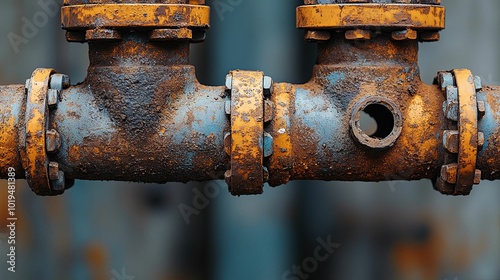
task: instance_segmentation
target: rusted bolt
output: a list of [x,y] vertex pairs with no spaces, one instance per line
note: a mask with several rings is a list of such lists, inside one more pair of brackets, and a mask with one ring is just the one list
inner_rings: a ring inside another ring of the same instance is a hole
[[66,188],[66,184],[65,175],[63,171],[59,170],[57,179],[50,182],[50,184],[52,191],[54,191],[58,193],[62,193]]
[[480,184],[482,176],[482,174],[481,170],[477,169],[475,171],[474,182],[475,186],[476,185]]
[[263,167],[263,181],[266,182],[269,180],[269,172],[267,168],[268,167]]
[[407,30],[403,30],[393,31],[391,34],[392,39],[397,40],[413,40],[417,39],[417,31],[412,29],[405,29]]
[[438,32],[421,32],[419,35],[419,37],[420,41],[425,42],[432,42],[439,41],[440,39],[440,33]]
[[446,89],[446,94],[447,100],[456,101],[458,101],[458,88],[454,86],[447,86]]
[[454,86],[454,78],[452,74],[448,72],[439,72],[437,78],[438,85],[440,86],[443,91],[449,86]]
[[478,132],[478,149],[481,150],[483,149],[485,142],[485,137],[483,132]]
[[31,83],[31,79],[27,79],[25,83],[25,89],[28,90],[29,90],[30,85]]
[[70,80],[69,76],[62,74],[52,74],[50,80],[50,89],[55,89],[61,91],[64,89],[68,88],[70,85]]
[[306,41],[312,42],[316,42],[327,41],[331,38],[331,35],[329,31],[310,30],[306,31],[306,32],[304,37]]
[[226,90],[230,90],[228,91],[232,90],[232,75],[230,74],[229,73],[226,77],[225,84]]
[[226,133],[224,136],[224,149],[227,155],[231,155],[231,135],[230,133]]
[[90,30],[86,31],[85,39],[88,41],[109,40],[121,40],[122,38],[120,31],[112,29],[94,29]]
[[270,100],[266,99],[264,103],[264,120],[266,123],[272,121],[274,117],[274,103]]
[[444,102],[443,103],[443,112],[446,118],[453,121],[458,121],[458,115],[459,117],[458,108],[458,102],[453,100],[448,100]]
[[486,110],[485,102],[483,101],[479,101],[477,102],[478,118],[480,119],[484,117]]
[[474,83],[476,90],[477,91],[483,90],[482,89],[482,81],[480,77],[479,76],[475,76],[474,79]]
[[458,153],[459,137],[459,132],[455,130],[445,130],[443,133],[443,144],[446,149],[451,153]]
[[367,40],[371,39],[371,32],[367,30],[356,29],[354,30],[349,30],[345,32],[345,38],[348,40]]
[[57,162],[50,162],[49,165],[49,178],[52,182],[52,180],[57,180],[59,175],[59,166]]
[[272,136],[269,133],[265,132],[264,134],[264,138],[263,142],[264,146],[264,157],[269,157],[273,154],[274,140]]
[[60,92],[59,90],[55,89],[50,89],[48,90],[47,99],[47,103],[50,108],[55,107],[57,106],[59,98]]
[[[392,147],[399,137],[402,131],[402,114],[398,105],[390,99],[383,97],[369,97],[361,99],[353,107],[350,119],[350,123],[351,133],[354,139],[361,144],[367,147],[375,149],[382,149]],[[365,132],[361,127],[360,121],[362,112],[363,112],[371,116],[377,124],[377,130],[372,133]]]
[[230,192],[231,190],[231,184],[232,170],[227,170],[224,175],[226,184],[229,186]]
[[443,165],[441,169],[441,179],[450,184],[456,184],[457,180],[457,176],[458,164],[449,164],[447,165]]
[[180,28],[178,29],[156,29],[151,32],[150,36],[150,40],[155,41],[159,41],[180,40],[188,40],[193,38],[193,33],[190,29],[186,28]]
[[54,129],[52,129],[46,132],[46,148],[47,152],[54,152],[58,151],[61,145],[60,136],[58,132]]
[[232,114],[231,113],[231,101],[232,100],[228,99],[226,101],[225,99],[224,105],[225,113],[228,115]]
[[272,92],[273,81],[271,77],[267,76],[264,76],[263,79],[263,88],[265,92],[271,94]]

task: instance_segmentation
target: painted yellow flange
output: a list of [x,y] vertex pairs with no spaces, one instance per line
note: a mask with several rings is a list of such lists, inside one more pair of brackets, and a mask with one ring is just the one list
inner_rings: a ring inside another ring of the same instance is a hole
[[476,166],[478,147],[478,118],[476,94],[476,88],[474,82],[474,77],[470,70],[462,69],[452,71],[453,72],[458,90],[458,102],[459,108],[458,121],[459,139],[458,152],[457,183],[455,189],[455,194],[469,194],[474,183],[476,172]]
[[333,4],[311,5],[301,6],[297,8],[297,28],[312,29],[335,29],[358,28],[382,28],[386,27],[395,28],[406,28],[432,30],[440,30],[445,28],[445,8],[440,6],[433,5],[391,4],[364,4]]
[[126,28],[130,27],[153,28],[178,28],[182,27],[193,28],[209,28],[210,24],[210,10],[209,6],[180,4],[87,4],[85,5],[74,5],[62,7],[61,13],[63,29],[72,30],[80,30],[100,28]]
[[25,144],[23,164],[26,174],[26,178],[33,191],[38,195],[53,195],[54,193],[50,186],[49,173],[48,175],[49,161],[46,151],[46,134],[48,123],[47,119],[48,115],[48,106],[47,97],[49,86],[50,78],[54,71],[53,69],[36,69],[33,73],[27,85],[27,98],[25,120],[26,124],[25,135]]
[[265,173],[263,165],[264,153],[263,141],[264,131],[264,94],[263,81],[264,77],[263,72],[257,71],[243,71],[237,70],[231,72],[231,107],[230,111],[231,129],[230,135],[231,137],[230,153],[231,161],[231,170],[227,171],[225,176],[231,193],[235,195],[261,194],[263,191],[263,185],[265,181]]

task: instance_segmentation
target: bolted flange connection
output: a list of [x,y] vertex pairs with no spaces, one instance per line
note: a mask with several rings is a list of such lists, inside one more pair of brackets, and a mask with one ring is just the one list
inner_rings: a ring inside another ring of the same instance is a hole
[[448,122],[448,126],[443,132],[443,146],[447,152],[445,156],[445,165],[442,166],[440,177],[436,180],[435,188],[444,194],[459,195],[468,195],[472,189],[473,184],[479,184],[481,179],[481,171],[476,168],[477,152],[483,148],[485,140],[484,132],[478,131],[478,121],[485,115],[485,102],[477,101],[476,97],[476,93],[482,89],[481,78],[472,76],[469,70],[461,70],[448,71],[439,72],[434,83],[438,85],[445,94],[446,99],[443,104],[443,113]]
[[167,2],[156,4],[126,3],[109,3],[102,1],[81,3],[77,1],[66,1],[61,11],[63,28],[67,30],[66,39],[71,42],[102,41],[121,40],[123,32],[134,30],[142,32],[149,32],[151,41],[163,41],[186,40],[193,42],[199,42],[205,40],[205,33],[204,29],[209,28],[210,23],[209,19],[210,9],[202,0],[188,1],[180,4]]
[[273,151],[273,137],[264,131],[264,126],[272,120],[274,113],[273,104],[268,98],[272,92],[273,82],[271,78],[258,71],[232,71],[226,78],[225,84],[228,95],[225,105],[225,111],[230,117],[231,131],[225,134],[224,139],[225,152],[231,157],[231,168],[225,174],[225,179],[229,187],[230,192],[234,195],[261,194],[263,190],[263,185],[269,178],[268,170],[264,165],[264,158],[271,156]]
[[49,158],[51,154],[57,153],[61,145],[61,139],[58,131],[54,129],[47,129],[49,125],[50,110],[56,110],[60,97],[62,91],[70,86],[70,81],[68,76],[60,74],[54,74],[54,70],[50,69],[36,69],[33,73],[32,77],[26,81],[27,104],[26,123],[23,167],[26,171],[26,178],[30,186],[35,193],[39,195],[55,195],[62,194],[67,187],[64,172],[60,170],[58,162],[52,162]]
[[445,20],[444,7],[440,6],[439,0],[345,0],[305,0],[305,5],[297,8],[297,28],[307,29],[305,37],[308,41],[322,42],[330,39],[329,31],[344,32],[346,40],[368,40],[381,33],[388,32],[394,41],[408,40],[439,41],[439,31],[445,28]]

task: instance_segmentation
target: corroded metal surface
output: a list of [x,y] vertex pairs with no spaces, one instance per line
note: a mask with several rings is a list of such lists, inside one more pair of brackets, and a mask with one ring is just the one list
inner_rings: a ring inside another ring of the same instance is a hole
[[196,28],[208,28],[210,24],[210,7],[201,5],[172,4],[88,4],[86,5],[76,5],[64,6],[61,11],[62,21],[62,27],[69,30],[75,29],[114,28],[134,28],[132,27],[151,28],[185,27]]
[[445,11],[444,7],[431,5],[368,4],[347,4],[343,5],[339,4],[323,4],[319,5],[308,5],[297,7],[297,28],[329,29],[366,27],[367,28],[376,28],[389,27],[393,29],[400,28],[405,28],[441,30],[445,27]]
[[33,191],[39,195],[48,195],[52,194],[52,190],[50,186],[49,172],[49,161],[46,149],[46,145],[45,136],[48,125],[48,111],[47,96],[49,88],[50,77],[54,71],[53,69],[36,69],[31,78],[27,83],[27,104],[25,118],[25,122],[26,126],[25,131],[24,159],[23,166],[26,173],[26,178]]
[[263,164],[264,154],[264,76],[262,72],[256,71],[238,71],[230,72],[230,82],[231,100],[230,117],[231,127],[230,131],[231,145],[230,153],[231,161],[231,169],[226,172],[225,177],[228,184],[230,192],[235,195],[250,194],[260,194],[263,192],[264,176],[264,168]]

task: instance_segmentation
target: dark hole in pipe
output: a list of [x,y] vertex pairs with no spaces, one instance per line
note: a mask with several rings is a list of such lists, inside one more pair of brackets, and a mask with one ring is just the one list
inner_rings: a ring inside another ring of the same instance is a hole
[[384,139],[389,136],[392,132],[394,128],[395,122],[394,117],[392,113],[386,106],[379,104],[369,104],[361,113],[360,123],[360,127],[363,132],[367,135],[373,138],[380,139]]

